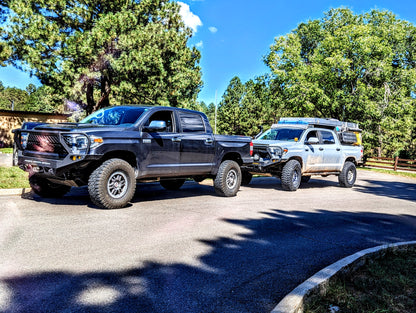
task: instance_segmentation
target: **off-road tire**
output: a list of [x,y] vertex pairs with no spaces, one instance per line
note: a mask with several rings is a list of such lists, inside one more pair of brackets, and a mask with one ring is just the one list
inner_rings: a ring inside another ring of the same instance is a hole
[[88,189],[92,202],[100,208],[109,209],[118,209],[126,206],[134,196],[136,187],[135,173],[133,167],[127,162],[121,159],[114,158],[106,161],[100,166],[90,175],[88,183]]
[[242,171],[242,179],[241,184],[242,186],[246,186],[250,184],[253,175],[249,172],[245,171]]
[[45,178],[34,174],[29,179],[29,183],[34,193],[44,198],[60,198],[70,191],[71,187],[69,186],[57,184],[51,182]]
[[284,190],[291,191],[295,191],[299,188],[301,181],[301,167],[300,163],[296,160],[289,160],[284,166],[282,170],[281,181],[282,187]]
[[235,196],[240,188],[242,176],[240,166],[234,161],[230,160],[226,160],[221,163],[217,174],[214,180],[214,188],[217,194],[221,196],[230,197]]
[[160,180],[160,183],[162,187],[168,190],[178,190],[182,187],[185,182],[185,179],[167,179],[165,180]]
[[302,176],[301,179],[301,183],[308,183],[311,178],[311,176]]
[[354,163],[349,161],[346,161],[340,174],[338,177],[339,182],[342,187],[351,188],[354,184],[356,180],[357,173],[356,171],[356,167]]

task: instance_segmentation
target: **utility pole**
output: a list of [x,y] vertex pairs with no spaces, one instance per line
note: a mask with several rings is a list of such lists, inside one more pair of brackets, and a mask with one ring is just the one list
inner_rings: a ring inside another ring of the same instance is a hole
[[216,89],[215,96],[215,117],[214,130],[214,134],[218,133],[217,132],[217,91]]

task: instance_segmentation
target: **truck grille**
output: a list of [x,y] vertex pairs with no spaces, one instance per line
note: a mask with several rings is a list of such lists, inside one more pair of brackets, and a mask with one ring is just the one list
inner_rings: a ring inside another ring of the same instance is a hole
[[48,135],[36,133],[29,133],[27,145],[25,150],[41,152],[53,153],[57,154],[61,157],[65,157],[68,153],[65,149],[60,142],[58,135],[48,134]]
[[267,147],[263,146],[254,146],[253,153],[253,155],[259,155],[260,158],[265,159],[270,159],[270,156],[267,150]]

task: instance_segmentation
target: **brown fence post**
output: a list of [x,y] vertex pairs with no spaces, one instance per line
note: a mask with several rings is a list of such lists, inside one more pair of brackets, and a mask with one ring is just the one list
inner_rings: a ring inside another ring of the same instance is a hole
[[397,171],[397,166],[399,158],[397,155],[395,158],[394,167],[394,171]]

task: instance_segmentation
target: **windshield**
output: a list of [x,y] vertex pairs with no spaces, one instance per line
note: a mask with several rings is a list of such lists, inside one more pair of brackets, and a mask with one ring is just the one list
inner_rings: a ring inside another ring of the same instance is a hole
[[79,123],[87,124],[108,125],[121,126],[128,126],[134,124],[138,119],[147,109],[142,107],[119,107],[115,106],[109,108],[101,109],[88,116]]
[[267,131],[258,138],[258,139],[263,140],[270,140],[289,141],[298,141],[302,134],[304,130],[305,129],[289,128],[272,128]]

